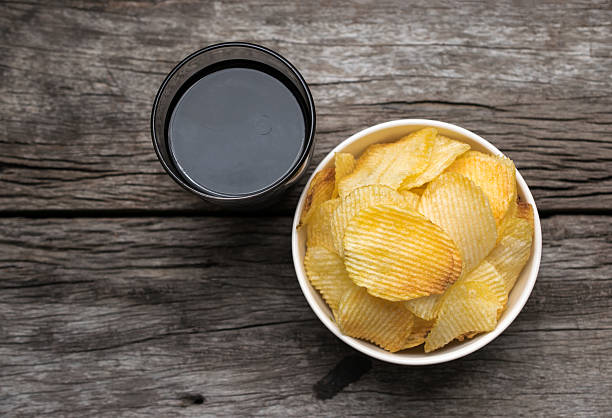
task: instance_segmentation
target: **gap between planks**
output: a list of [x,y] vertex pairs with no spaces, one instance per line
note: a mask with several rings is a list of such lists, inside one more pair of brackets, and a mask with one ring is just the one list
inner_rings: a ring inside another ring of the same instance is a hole
[[[8,218],[51,219],[100,218],[128,218],[151,217],[179,218],[186,217],[228,217],[243,218],[266,217],[294,217],[293,213],[268,208],[254,211],[233,211],[217,212],[193,209],[177,210],[155,210],[133,209],[79,209],[75,210],[65,209],[33,210],[0,210],[0,219]],[[540,218],[548,218],[559,215],[580,215],[603,216],[612,216],[612,209],[567,208],[569,209],[538,210]]]

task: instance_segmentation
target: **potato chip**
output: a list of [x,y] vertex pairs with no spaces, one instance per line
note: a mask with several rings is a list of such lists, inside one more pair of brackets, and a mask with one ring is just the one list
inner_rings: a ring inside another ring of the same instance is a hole
[[516,199],[517,194],[516,181],[516,170],[513,162],[509,159],[503,156],[496,156],[474,151],[468,151],[455,160],[455,162],[445,171],[459,173],[467,177],[482,189],[488,198],[497,224],[501,222],[509,208],[512,201]]
[[414,317],[401,303],[391,302],[369,295],[364,288],[354,287],[345,293],[339,304],[337,319],[338,326],[344,334],[369,341],[391,352],[395,352],[403,349],[412,329]]
[[349,276],[357,285],[366,287],[370,294],[393,301],[406,300],[428,295],[441,293],[460,276],[462,263],[460,253],[451,238],[440,228],[415,211],[407,208],[380,205],[366,208],[353,218],[346,229],[343,242],[344,246],[345,262]]
[[357,188],[341,200],[341,204],[337,207],[332,216],[331,221],[331,230],[336,250],[342,257],[344,253],[343,246],[343,241],[345,230],[351,219],[359,213],[363,209],[367,207],[382,204],[391,204],[401,207],[411,207],[413,200],[411,196],[406,197],[388,186],[380,185],[370,185]]
[[514,217],[508,223],[501,239],[485,259],[495,267],[502,277],[505,283],[505,289],[508,294],[512,289],[519,275],[530,256],[532,243],[533,230],[529,223],[525,219]]
[[341,298],[350,289],[356,287],[354,283],[349,278],[342,259],[330,250],[324,247],[318,246],[312,246],[307,248],[304,263],[306,273],[311,283],[321,294],[324,299],[335,315]]
[[498,224],[497,229],[497,236],[498,234],[497,242],[499,242],[504,234],[504,230],[505,231],[512,221],[512,219],[516,217],[518,209],[517,200],[515,199],[512,203],[511,201],[509,208],[504,217]]
[[403,181],[399,190],[408,190],[420,186],[433,180],[449,166],[454,162],[457,157],[470,149],[468,144],[451,139],[442,135],[438,135],[435,139],[429,163],[427,167],[422,173],[417,176],[410,176]]
[[494,266],[490,262],[483,260],[477,267],[468,274],[460,278],[456,283],[465,282],[478,282],[484,284],[495,296],[499,305],[498,318],[501,314],[503,309],[506,305],[508,296],[504,279]]
[[529,203],[519,200],[517,205],[516,216],[519,218],[525,219],[529,224],[532,230],[534,229],[534,216],[533,207]]
[[430,352],[444,346],[456,338],[461,338],[469,333],[490,331],[495,328],[497,321],[497,313],[500,307],[496,297],[483,282],[460,282],[455,284],[445,293],[438,316],[433,327],[425,340],[425,352]]
[[335,252],[334,244],[331,229],[331,220],[333,212],[340,205],[340,199],[331,199],[320,204],[315,210],[307,226],[307,246],[323,246]]
[[460,251],[464,264],[463,269],[468,272],[478,265],[495,245],[497,238],[496,224],[487,198],[481,189],[475,185],[472,181],[458,173],[445,173],[430,183],[419,201],[419,212],[441,228],[453,239]]
[[393,352],[425,344],[424,352],[430,352],[456,340],[460,341],[494,329],[507,303],[509,294],[530,255],[534,228],[534,207],[518,198],[514,163],[507,158],[469,150],[469,145],[438,134],[435,128],[424,128],[392,143],[375,144],[367,148],[358,161],[350,153],[335,153],[333,168],[322,170],[315,175],[306,195],[299,226],[306,225],[307,247],[304,264],[309,281],[330,307],[343,334],[369,341]]
[[425,342],[425,338],[430,331],[433,325],[433,321],[427,321],[422,319],[415,316],[413,325],[410,334],[407,339],[404,343],[403,349],[415,347],[424,343]]
[[333,199],[338,196],[338,185],[341,179],[348,175],[354,170],[355,166],[355,159],[353,155],[349,153],[335,153],[334,159],[335,163],[335,186],[332,195]]
[[477,333],[479,332],[469,332],[457,337],[456,338],[457,341],[463,341],[467,338],[468,339],[470,339],[479,334]]
[[361,186],[373,184],[384,184],[396,190],[408,176],[416,176],[423,172],[428,165],[437,133],[435,128],[424,128],[405,137],[396,142],[381,144],[376,144],[369,147],[357,161],[355,168],[352,173],[344,177],[337,186],[340,197],[345,197],[353,190]]
[[409,300],[405,302],[407,308],[415,315],[420,318],[424,320],[434,320],[437,315],[437,310],[439,306],[438,302],[442,296],[439,294],[432,295]]
[[406,206],[402,207],[407,207],[414,210],[417,210],[419,201],[421,196],[408,190],[405,190],[400,192],[406,202]]
[[306,195],[300,221],[299,227],[308,223],[317,206],[323,202],[330,199],[334,190],[335,170],[333,166],[322,170],[316,173],[312,180],[308,191]]
[[419,197],[422,196],[422,195],[425,190],[427,186],[428,185],[424,185],[422,186],[416,187],[409,190],[411,192],[419,196]]

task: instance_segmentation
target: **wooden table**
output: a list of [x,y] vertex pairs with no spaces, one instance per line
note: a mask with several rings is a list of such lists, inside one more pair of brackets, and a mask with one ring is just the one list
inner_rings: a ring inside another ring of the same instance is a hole
[[[275,415],[410,415],[611,416],[612,262],[612,4],[608,1],[451,3],[440,0],[352,2],[303,1],[201,2],[193,0],[143,1],[13,1],[2,1],[0,11],[0,416],[130,416]],[[182,191],[163,171],[150,144],[149,119],[152,100],[162,79],[178,60],[204,45],[227,40],[249,40],[278,50],[302,71],[316,99],[318,120],[315,164],[338,142],[368,126],[391,119],[421,117],[457,123],[487,138],[515,161],[534,194],[543,222],[544,246],[540,275],[527,306],[509,329],[488,346],[461,360],[430,367],[399,367],[362,357],[327,331],[308,306],[298,286],[291,260],[290,233],[293,211],[304,182],[266,212],[241,215],[223,212]]]

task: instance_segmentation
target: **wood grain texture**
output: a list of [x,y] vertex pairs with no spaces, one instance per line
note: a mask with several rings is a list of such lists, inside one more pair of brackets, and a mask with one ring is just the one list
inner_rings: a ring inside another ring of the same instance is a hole
[[[0,415],[9,417],[291,416],[611,416],[612,275],[612,2],[602,0],[477,2],[465,1],[282,1],[110,0],[10,0],[0,1]],[[534,292],[517,320],[495,341],[468,357],[439,366],[408,368],[389,365],[361,356],[333,336],[312,313],[300,291],[292,265],[290,243],[291,215],[302,187],[295,187],[280,203],[258,214],[229,216],[186,193],[169,179],[156,159],[149,137],[149,110],[159,84],[177,61],[202,46],[228,40],[252,41],[276,49],[295,64],[309,82],[316,101],[318,124],[314,165],[340,141],[367,126],[398,118],[431,118],[455,123],[478,133],[513,158],[529,184],[543,217],[544,248],[540,273]]]
[[254,415],[273,416],[352,416],[356,415],[473,416],[487,415],[536,416],[611,416],[610,343],[612,336],[612,237],[609,216],[554,216],[543,219],[544,248],[540,275],[528,304],[512,326],[491,344],[464,359],[433,367],[401,367],[361,358],[324,328],[308,307],[295,278],[289,244],[290,218],[201,217],[82,219],[0,219],[0,287],[0,416],[77,416],[81,417]]
[[[315,163],[341,140],[370,125],[398,118],[424,117],[457,123],[485,137],[514,159],[532,189],[541,210],[600,210],[612,207],[612,146],[610,138],[612,119],[612,9],[610,1],[536,2],[532,1],[494,2],[397,1],[355,2],[254,2],[142,1],[11,1],[1,2],[0,13],[0,211],[43,210],[215,210],[176,186],[158,164],[149,139],[149,115],[153,97],[163,78],[178,60],[197,48],[220,41],[247,40],[273,47],[297,65],[310,84],[317,104],[318,124]],[[274,210],[285,215],[292,211],[301,187],[296,187]]]

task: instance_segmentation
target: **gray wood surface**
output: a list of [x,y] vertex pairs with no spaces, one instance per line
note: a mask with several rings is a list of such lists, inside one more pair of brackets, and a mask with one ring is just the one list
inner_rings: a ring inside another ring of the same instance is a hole
[[[393,119],[419,117],[453,122],[481,134],[510,156],[529,183],[541,209],[598,209],[612,206],[612,146],[610,142],[612,95],[611,2],[487,2],[461,2],[450,4],[446,1],[394,2],[318,2],[201,2],[184,0],[155,2],[137,1],[89,2],[85,1],[5,2],[0,17],[0,55],[2,137],[0,141],[0,211],[67,209],[174,209],[215,210],[195,198],[190,198],[165,175],[151,148],[148,121],[153,97],[164,76],[180,58],[205,45],[226,40],[249,40],[274,48],[295,63],[310,84],[316,101],[318,118],[316,162],[341,140],[368,126]],[[290,213],[298,196],[299,186],[279,205],[279,212]]]
[[[192,0],[142,1],[53,1],[0,0],[0,417],[73,416],[77,417],[258,415],[269,416],[611,416],[612,264],[612,5],[610,1],[535,2],[357,1],[352,2],[296,1],[203,2]],[[318,122],[315,164],[339,141],[368,126],[397,118],[423,117],[456,123],[484,136],[512,158],[530,186],[543,217],[543,260],[535,290],[518,319],[497,340],[466,358],[438,366],[405,368],[370,360],[343,344],[319,322],[301,294],[292,265],[290,245],[291,216],[302,186],[295,187],[280,203],[259,214],[227,214],[185,193],[166,176],[156,159],[149,137],[149,110],[160,81],[179,59],[206,44],[230,40],[254,41],[279,51],[302,71],[316,99]]]
[[[554,216],[543,221],[544,249],[540,276],[527,306],[512,326],[491,344],[464,359],[433,367],[406,368],[363,359],[323,327],[307,305],[294,276],[287,232],[290,218],[263,217],[251,218],[204,217],[91,219],[29,219],[0,221],[0,232],[5,277],[0,294],[0,400],[0,412],[9,416],[55,414],[110,417],[120,413],[137,416],[196,416],[201,414],[252,415],[373,415],[381,413],[392,415],[564,415],[603,416],[610,413],[612,309],[612,232],[605,216]],[[339,362],[349,357],[333,377],[341,381],[357,366],[372,369],[339,393],[332,380],[314,388]],[[325,392],[336,396],[319,400]]]

